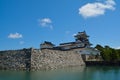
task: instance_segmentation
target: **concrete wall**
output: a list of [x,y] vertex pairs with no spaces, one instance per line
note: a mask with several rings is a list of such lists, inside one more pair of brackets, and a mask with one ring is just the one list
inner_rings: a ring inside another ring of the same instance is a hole
[[98,55],[87,54],[83,54],[81,55],[84,61],[103,61],[102,56]]

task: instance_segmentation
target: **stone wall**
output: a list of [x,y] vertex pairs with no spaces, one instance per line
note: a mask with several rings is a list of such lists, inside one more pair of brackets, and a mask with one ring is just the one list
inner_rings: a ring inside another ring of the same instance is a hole
[[80,53],[77,52],[79,51],[75,49],[73,50],[63,51],[57,50],[43,49],[41,50],[34,50],[32,51],[31,60],[31,70],[35,70],[46,69],[51,69],[62,68],[66,67],[79,66],[85,65],[85,63],[83,61]]
[[23,49],[21,50],[12,50],[4,51],[0,51],[0,69],[5,70],[29,70],[30,68],[30,64],[31,60],[30,62],[31,58],[31,49]]
[[78,66],[85,65],[85,64],[82,59],[81,54],[80,55],[79,50],[75,49],[66,51],[55,50],[45,49],[39,50],[41,49],[35,49],[31,48],[31,49],[13,50],[5,51],[0,51],[0,69],[9,70],[33,70],[31,71],[35,70],[50,69],[54,69],[67,67]]

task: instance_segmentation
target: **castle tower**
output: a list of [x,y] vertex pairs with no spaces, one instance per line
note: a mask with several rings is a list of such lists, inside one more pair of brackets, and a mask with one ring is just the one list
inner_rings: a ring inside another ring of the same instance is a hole
[[79,33],[74,36],[76,41],[76,42],[80,42],[84,43],[85,47],[89,47],[93,44],[90,44],[88,37],[89,39],[89,37],[86,33],[85,31],[81,32],[77,32]]

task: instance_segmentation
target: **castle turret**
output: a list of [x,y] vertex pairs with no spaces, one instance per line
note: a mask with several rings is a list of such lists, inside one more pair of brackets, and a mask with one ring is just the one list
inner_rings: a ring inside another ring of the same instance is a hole
[[77,32],[79,33],[74,36],[76,41],[76,42],[80,42],[85,43],[83,44],[87,47],[90,47],[91,45],[88,38],[90,37],[85,33],[87,32],[83,31],[84,32]]

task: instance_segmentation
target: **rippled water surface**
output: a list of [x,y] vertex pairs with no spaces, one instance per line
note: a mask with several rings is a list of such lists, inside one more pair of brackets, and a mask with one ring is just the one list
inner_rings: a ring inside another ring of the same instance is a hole
[[38,71],[27,72],[25,71],[0,71],[0,80],[120,80],[120,67],[107,67],[103,66],[105,67],[85,67],[79,68],[81,67],[68,68],[56,70],[50,70],[44,71],[46,70]]

